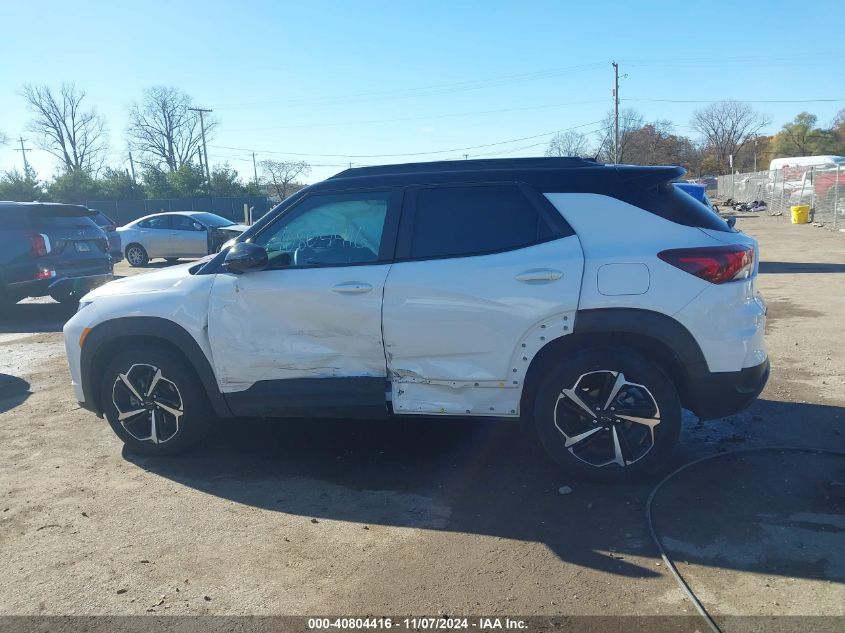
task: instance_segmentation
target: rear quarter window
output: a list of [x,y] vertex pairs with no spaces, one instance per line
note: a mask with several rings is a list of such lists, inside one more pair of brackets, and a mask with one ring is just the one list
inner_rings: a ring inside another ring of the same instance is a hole
[[734,232],[721,217],[702,203],[677,188],[671,183],[666,183],[655,187],[646,188],[636,187],[626,187],[617,193],[615,197],[678,224],[726,232]]

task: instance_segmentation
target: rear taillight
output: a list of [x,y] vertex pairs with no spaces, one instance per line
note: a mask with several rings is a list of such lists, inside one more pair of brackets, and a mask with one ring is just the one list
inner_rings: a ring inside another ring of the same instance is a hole
[[45,234],[35,234],[30,236],[31,251],[34,256],[38,257],[43,256],[51,252],[51,247],[49,239]]
[[660,259],[684,271],[714,284],[719,284],[748,278],[753,274],[754,266],[754,251],[752,247],[743,245],[733,245],[696,248],[675,249],[663,251],[657,254]]

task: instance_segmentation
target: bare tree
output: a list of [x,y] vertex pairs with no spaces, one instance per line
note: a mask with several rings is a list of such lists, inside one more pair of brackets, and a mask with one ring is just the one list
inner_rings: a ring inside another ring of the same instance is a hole
[[585,135],[575,130],[571,130],[555,134],[550,141],[545,153],[546,157],[582,157],[592,155],[589,149],[589,141]]
[[96,170],[101,166],[106,156],[107,146],[105,123],[94,109],[86,110],[83,103],[87,94],[72,84],[63,84],[57,95],[46,85],[31,85],[24,86],[22,94],[34,116],[28,128],[37,135],[37,145],[59,159],[67,171]]
[[614,110],[609,111],[601,122],[598,134],[599,138],[598,156],[605,162],[612,162],[615,156],[620,163],[625,162],[625,152],[631,141],[633,132],[642,128],[644,121],[644,116],[634,109],[627,108],[619,111],[619,149],[618,153],[614,151],[615,137],[615,131]]
[[298,189],[296,179],[307,176],[311,169],[310,165],[304,161],[287,161],[263,160],[261,164],[265,180],[273,189],[280,200],[283,200]]
[[729,157],[734,156],[764,127],[770,122],[768,118],[757,112],[747,103],[731,100],[714,103],[695,113],[691,122],[691,126],[702,135],[715,152],[717,162],[722,171],[729,171]]
[[[129,109],[129,123],[127,132],[130,148],[141,154],[141,162],[149,167],[166,168],[170,171],[175,171],[184,164],[189,163],[196,154],[202,141],[199,118],[189,109],[193,103],[191,97],[177,88],[157,86],[146,90],[140,103],[133,103]],[[213,136],[217,123],[212,118],[205,118],[206,139]]]
[[7,145],[9,141],[9,137],[4,132],[0,131],[0,146],[2,146]]

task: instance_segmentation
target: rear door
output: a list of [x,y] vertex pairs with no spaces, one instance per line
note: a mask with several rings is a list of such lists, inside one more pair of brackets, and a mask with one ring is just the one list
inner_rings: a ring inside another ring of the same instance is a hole
[[396,260],[385,284],[383,331],[395,413],[407,413],[518,416],[522,381],[533,354],[551,339],[570,333],[579,297],[584,260],[579,241],[562,217],[537,193],[516,183],[419,187],[408,191],[401,221]]
[[140,222],[136,225],[138,233],[137,239],[141,242],[150,257],[163,257],[178,256],[173,251],[173,245],[174,237],[172,233],[171,215],[164,214],[152,217]]

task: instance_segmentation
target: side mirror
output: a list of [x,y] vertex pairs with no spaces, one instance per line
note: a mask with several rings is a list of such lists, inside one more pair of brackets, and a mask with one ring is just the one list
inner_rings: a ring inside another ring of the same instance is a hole
[[268,259],[266,251],[263,247],[247,242],[237,243],[228,251],[221,266],[229,272],[236,274],[241,274],[250,271],[255,271],[262,270],[268,265]]
[[195,231],[204,231],[206,227],[198,222],[193,222],[193,227]]
[[736,216],[729,216],[726,221],[728,226],[732,229],[735,227],[736,223]]

